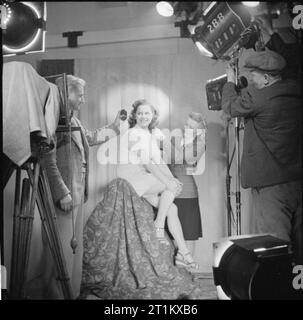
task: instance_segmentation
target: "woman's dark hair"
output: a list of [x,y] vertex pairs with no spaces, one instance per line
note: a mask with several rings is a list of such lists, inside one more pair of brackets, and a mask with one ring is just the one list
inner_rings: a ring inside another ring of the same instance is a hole
[[158,121],[159,113],[157,109],[145,99],[140,99],[142,100],[137,100],[133,103],[132,108],[133,108],[130,114],[128,120],[130,129],[136,125],[136,113],[138,109],[141,105],[146,105],[150,106],[153,112],[153,118],[151,122],[148,127],[151,132],[158,124]]

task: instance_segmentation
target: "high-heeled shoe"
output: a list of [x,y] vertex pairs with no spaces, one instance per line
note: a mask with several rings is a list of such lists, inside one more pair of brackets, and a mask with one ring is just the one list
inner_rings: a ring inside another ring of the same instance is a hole
[[177,255],[175,257],[175,263],[177,266],[181,266],[187,268],[194,269],[198,269],[199,267],[198,263],[194,261],[192,257],[190,252],[183,254],[182,253],[178,251]]

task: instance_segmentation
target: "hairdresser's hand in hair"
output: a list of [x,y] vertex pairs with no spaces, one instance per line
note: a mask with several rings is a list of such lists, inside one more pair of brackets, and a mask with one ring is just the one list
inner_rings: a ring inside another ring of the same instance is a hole
[[207,124],[206,119],[203,118],[202,123],[202,129],[207,130]]
[[59,202],[61,210],[66,211],[66,212],[71,210],[72,208],[72,198],[70,194],[68,194],[62,198]]
[[228,65],[226,69],[227,81],[229,82],[236,83],[236,77],[234,69],[229,65]]
[[257,16],[255,20],[257,21],[260,27],[261,31],[270,36],[275,32],[272,26],[272,22],[269,16],[267,15],[259,15],[261,16]]
[[[119,129],[122,125],[123,128],[126,124],[127,128],[128,128],[127,114],[125,110],[123,109],[119,111],[118,112],[114,121],[114,125]],[[122,111],[123,115],[121,117],[121,113]]]

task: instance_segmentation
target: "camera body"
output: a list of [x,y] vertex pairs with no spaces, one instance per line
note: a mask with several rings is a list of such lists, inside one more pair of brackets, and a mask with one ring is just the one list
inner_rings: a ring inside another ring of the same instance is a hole
[[[222,93],[224,85],[227,83],[227,75],[223,75],[219,77],[214,79],[208,80],[206,84],[206,91],[208,107],[209,110],[217,110],[217,111],[222,109]],[[241,76],[238,81],[238,83],[236,87],[236,90],[240,90],[245,88],[248,86],[248,82],[246,78],[243,76]]]

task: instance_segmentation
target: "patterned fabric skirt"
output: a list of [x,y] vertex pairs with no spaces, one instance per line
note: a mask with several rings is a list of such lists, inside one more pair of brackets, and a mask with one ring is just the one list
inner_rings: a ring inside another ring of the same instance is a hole
[[190,299],[202,299],[203,291],[200,283],[194,281],[192,275],[185,269],[174,266],[174,248],[171,241],[167,244],[160,243],[156,237],[153,221],[154,215],[152,206],[145,200],[139,197],[132,186],[124,179],[116,179],[109,184],[107,188],[101,195],[101,200],[90,216],[84,229],[84,241],[83,268],[81,290],[79,299],[178,299],[186,297]]

